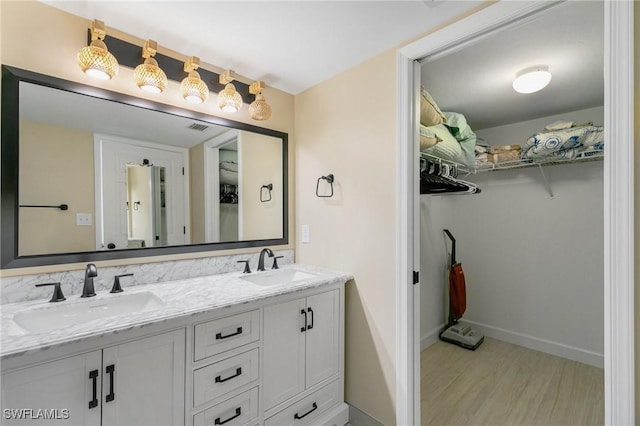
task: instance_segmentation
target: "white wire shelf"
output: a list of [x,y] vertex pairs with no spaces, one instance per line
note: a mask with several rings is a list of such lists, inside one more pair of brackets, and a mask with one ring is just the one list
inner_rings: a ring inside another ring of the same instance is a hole
[[507,161],[495,163],[490,162],[477,164],[474,168],[463,164],[433,156],[433,155],[421,152],[421,158],[442,164],[447,164],[457,169],[459,173],[468,174],[474,174],[484,172],[488,172],[540,166],[570,164],[603,160],[604,156],[603,151],[585,151],[575,158],[569,159],[554,157],[530,159],[522,159],[511,161]]
[[469,175],[484,172],[491,172],[505,170],[510,170],[523,168],[538,167],[542,176],[545,186],[551,198],[554,198],[554,194],[543,170],[543,166],[569,164],[573,164],[587,162],[599,161],[604,159],[604,151],[586,151],[571,159],[553,157],[530,159],[521,159],[513,161],[507,161],[496,163],[489,162],[478,164],[474,167],[470,167],[466,165],[437,157],[426,153],[421,153],[421,159],[442,164],[446,164],[452,167],[456,170],[458,175],[461,174]]

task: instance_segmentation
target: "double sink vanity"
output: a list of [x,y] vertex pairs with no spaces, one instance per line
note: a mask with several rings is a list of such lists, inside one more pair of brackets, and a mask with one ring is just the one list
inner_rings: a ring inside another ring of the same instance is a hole
[[123,284],[124,291],[116,294],[103,291],[87,299],[74,294],[58,304],[42,300],[3,305],[1,316],[0,358],[2,362],[2,390],[3,424],[26,424],[52,418],[61,424],[179,425],[242,425],[347,424],[348,413],[344,398],[344,284],[353,277],[346,274],[298,264],[249,274],[238,272],[130,287]]
[[[256,262],[255,254],[203,257],[192,253],[255,248],[289,245],[290,185],[288,133],[218,117],[11,66],[2,65],[2,197],[0,269],[4,270],[89,262],[81,298],[79,270],[32,277],[19,274],[2,282],[0,325],[0,359],[2,363],[2,424],[133,425],[346,425],[349,411],[344,401],[344,285],[351,275],[298,264],[250,273],[233,272],[240,262]],[[221,165],[229,161],[237,167],[236,204],[226,202],[220,191],[227,186]],[[134,195],[133,171],[152,170],[145,178],[154,190],[155,198]],[[121,266],[103,268],[94,294],[95,262],[127,259]],[[105,280],[135,271],[135,277],[121,280],[122,292],[110,293]],[[177,255],[180,259],[130,265],[130,259]],[[260,254],[258,269],[264,269],[264,253]],[[35,288],[59,280],[62,285]],[[89,165],[81,176],[77,164]],[[45,292],[54,291],[51,304]],[[202,170],[215,170],[202,177]]]

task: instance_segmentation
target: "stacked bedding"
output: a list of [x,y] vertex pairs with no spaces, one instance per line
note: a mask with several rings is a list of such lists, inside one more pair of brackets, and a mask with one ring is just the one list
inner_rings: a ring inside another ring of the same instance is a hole
[[591,156],[599,154],[604,150],[604,131],[603,126],[596,126],[591,123],[587,123],[582,125],[576,125],[575,122],[565,121],[559,121],[546,126],[542,131],[531,136],[527,141],[523,154],[523,158],[534,159],[544,158],[546,159],[555,157],[566,159],[573,159],[579,156]]
[[427,91],[422,87],[421,94],[420,137],[420,151],[447,160],[464,164],[471,167],[475,166],[475,154],[476,136],[462,114],[451,112],[442,112],[437,106]]
[[541,131],[528,138],[524,147],[520,145],[486,145],[479,143],[475,134],[462,114],[454,112],[442,112],[429,93],[422,86],[420,108],[420,151],[445,160],[463,164],[470,167],[480,167],[492,164],[524,160],[528,162],[537,159],[572,159],[602,154],[604,147],[604,127],[594,125],[590,122],[578,126],[575,122],[561,120],[548,125]]

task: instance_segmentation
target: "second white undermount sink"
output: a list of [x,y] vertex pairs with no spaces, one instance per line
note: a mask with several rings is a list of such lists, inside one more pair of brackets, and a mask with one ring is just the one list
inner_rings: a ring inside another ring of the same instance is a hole
[[89,321],[134,313],[145,312],[161,308],[166,304],[153,293],[145,292],[115,295],[94,300],[86,300],[59,302],[53,307],[28,309],[17,312],[14,316],[14,322],[24,329],[33,332],[46,331],[69,326],[82,324]]
[[262,286],[268,286],[292,283],[302,280],[316,277],[317,275],[307,272],[301,271],[297,269],[279,269],[275,270],[272,270],[245,275],[240,278],[244,280]]

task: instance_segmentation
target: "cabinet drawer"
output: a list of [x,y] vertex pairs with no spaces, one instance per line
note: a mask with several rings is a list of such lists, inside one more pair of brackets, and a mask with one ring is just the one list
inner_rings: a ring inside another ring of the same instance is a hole
[[329,408],[339,403],[339,382],[335,381],[291,405],[265,420],[264,426],[283,426],[294,425],[313,424],[317,417]]
[[258,379],[259,375],[259,357],[258,348],[252,350],[226,359],[211,365],[195,370],[193,384],[194,388],[193,393],[194,407],[215,399],[231,391]]
[[194,360],[197,361],[205,358],[243,345],[259,339],[259,310],[253,311],[228,317],[215,320],[195,326],[194,349]]
[[194,416],[194,426],[205,425],[219,425],[236,426],[248,424],[258,416],[258,389],[257,387],[223,402]]

